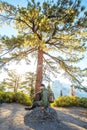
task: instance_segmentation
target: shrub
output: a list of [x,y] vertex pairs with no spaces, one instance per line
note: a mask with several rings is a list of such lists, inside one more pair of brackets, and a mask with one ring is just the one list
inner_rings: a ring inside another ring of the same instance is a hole
[[14,102],[13,101],[14,92],[13,94],[13,92],[4,92],[3,98],[3,102],[10,103]]
[[83,98],[79,98],[79,104],[78,105],[82,107],[86,107],[87,109],[87,98],[81,97]]
[[20,103],[26,105],[31,105],[32,103],[31,98],[26,94],[20,92],[16,92],[15,94],[14,101],[18,103]]
[[2,103],[3,102],[4,92],[0,91],[0,103]]
[[74,96],[60,96],[54,101],[55,102],[51,104],[51,106],[60,107],[69,107],[76,106],[87,107],[87,98],[81,98]]
[[12,92],[0,92],[0,102],[9,103],[14,103],[12,102],[20,103],[26,105],[31,105],[32,103],[32,101],[30,97],[26,94],[19,92],[14,92],[16,93]]

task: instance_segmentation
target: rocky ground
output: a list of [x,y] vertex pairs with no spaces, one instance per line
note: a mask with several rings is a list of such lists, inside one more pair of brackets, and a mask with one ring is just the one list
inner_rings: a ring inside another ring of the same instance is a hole
[[[0,130],[59,130],[57,129],[62,130],[87,130],[87,108],[78,108],[74,107],[70,108],[53,108],[57,111],[58,117],[58,122],[47,121],[37,122],[39,121],[34,122],[26,123],[25,117],[30,113],[29,111],[25,111],[25,107],[24,105],[16,104],[9,104],[4,103],[0,104]],[[53,126],[57,126],[57,128],[55,127]]]

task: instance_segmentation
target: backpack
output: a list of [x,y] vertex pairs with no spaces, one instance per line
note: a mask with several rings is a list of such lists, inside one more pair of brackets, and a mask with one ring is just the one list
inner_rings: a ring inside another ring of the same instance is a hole
[[54,94],[52,90],[49,90],[49,102],[52,103],[53,103],[55,99]]

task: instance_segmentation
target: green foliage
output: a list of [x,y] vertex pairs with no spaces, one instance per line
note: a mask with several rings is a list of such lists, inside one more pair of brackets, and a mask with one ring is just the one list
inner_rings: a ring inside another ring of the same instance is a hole
[[87,98],[81,98],[74,96],[60,96],[54,101],[55,102],[51,104],[51,106],[60,107],[70,107],[75,106],[82,107],[86,107],[87,109]]
[[16,93],[15,94],[15,102],[27,105],[31,105],[32,101],[31,103],[31,98],[26,94],[20,93],[22,92],[18,92]]
[[25,75],[25,81],[24,85],[25,83],[25,88],[27,91],[28,92],[29,92],[30,97],[33,98],[34,97],[35,89],[35,83],[36,75],[35,74],[31,72],[27,72]]
[[22,84],[21,77],[19,74],[16,73],[18,72],[12,71],[11,70],[6,72],[9,72],[7,73],[8,77],[6,78],[4,78],[4,79],[1,83],[2,86],[6,89],[10,90],[14,92],[15,92],[19,91],[17,90],[21,88],[21,82]]
[[12,92],[5,92],[3,96],[3,101],[7,103],[12,103],[14,99],[14,93]]
[[22,104],[27,105],[31,105],[32,103],[31,98],[26,94],[19,92],[1,92],[0,90],[0,102],[11,103],[15,103],[13,102]]
[[5,87],[4,82],[0,82],[0,91],[4,91],[3,92],[5,91]]
[[79,106],[82,106],[83,108],[83,106],[87,108],[87,98],[81,97],[83,98],[79,98]]
[[3,102],[4,98],[3,98],[5,93],[1,91],[0,92],[0,102]]
[[48,90],[51,90],[51,86],[49,84],[47,87]]
[[26,92],[26,90],[28,94],[32,97],[33,97],[35,88],[34,85],[35,87],[35,74],[30,72],[28,72],[23,75],[23,79],[22,80],[22,75],[18,74],[16,71],[10,70],[11,71],[7,71],[7,76],[9,77],[5,78],[4,79],[4,80],[0,82],[0,91],[4,91],[7,90],[13,92],[17,92],[22,91],[23,88],[23,92],[27,93]]

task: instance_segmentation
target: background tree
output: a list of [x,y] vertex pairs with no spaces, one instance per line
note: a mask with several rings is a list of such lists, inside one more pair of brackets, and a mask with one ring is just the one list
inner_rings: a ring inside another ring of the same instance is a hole
[[26,73],[25,74],[25,78],[23,84],[22,82],[23,86],[23,89],[24,87],[27,91],[28,92],[29,92],[30,97],[33,98],[35,93],[35,83],[36,75],[32,72],[28,72]]
[[0,91],[5,91],[6,90],[5,85],[5,81],[3,79],[3,82],[0,82]]
[[[0,2],[0,18],[1,24],[7,23],[8,24],[14,23],[16,28],[18,31],[19,35],[16,37],[12,36],[11,38],[4,36],[1,39],[1,43],[0,45],[2,49],[2,52],[0,56],[0,65],[1,67],[8,62],[9,62],[15,59],[19,61],[19,60],[24,59],[29,60],[29,59],[28,55],[34,52],[36,53],[37,61],[36,81],[35,90],[37,91],[38,88],[43,79],[43,70],[44,62],[46,62],[52,70],[53,72],[53,68],[56,68],[56,72],[58,72],[62,69],[65,73],[63,74],[72,80],[70,81],[75,83],[77,88],[85,89],[85,92],[87,89],[82,86],[81,84],[82,80],[81,76],[82,70],[76,66],[75,65],[74,63],[76,63],[83,59],[83,53],[85,52],[86,48],[85,43],[87,39],[87,13],[84,6],[80,6],[81,2],[80,0],[64,0],[52,1],[48,0],[42,3],[36,2],[33,0],[32,0],[28,2],[26,7],[22,7],[18,6],[16,7],[5,2]],[[49,64],[52,63],[54,64]]]
[[18,91],[21,87],[21,81],[22,83],[21,78],[20,74],[19,76],[15,71],[8,71],[8,78],[5,78],[3,82],[2,83],[5,87],[6,90],[10,90],[14,92],[18,92]]
[[71,96],[76,96],[75,89],[73,85],[71,85],[71,91],[70,89]]
[[60,90],[60,96],[63,96],[62,90]]
[[4,79],[0,84],[0,91],[4,90],[9,91],[9,90],[12,91],[16,92],[21,91],[27,93],[28,93],[32,98],[35,92],[35,77],[36,77],[34,73],[30,72],[26,72],[25,74],[20,76],[21,75],[16,72],[12,70],[8,71],[7,72],[7,78]]
[[50,84],[48,84],[47,88],[50,92],[51,88]]

